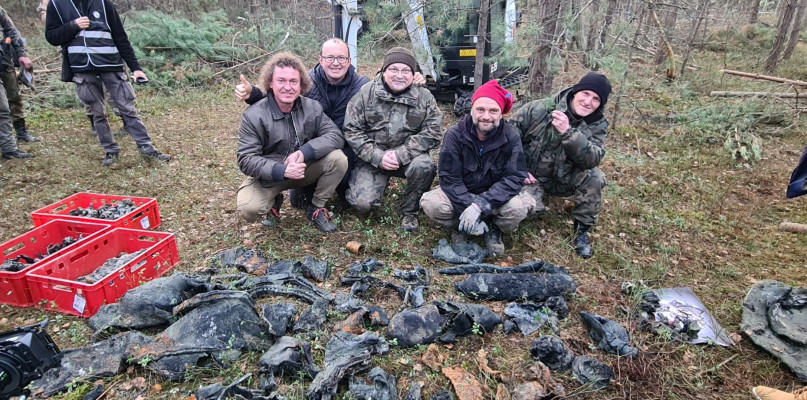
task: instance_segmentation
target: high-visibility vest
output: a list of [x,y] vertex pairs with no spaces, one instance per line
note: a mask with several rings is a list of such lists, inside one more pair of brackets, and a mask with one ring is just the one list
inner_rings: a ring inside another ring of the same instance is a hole
[[79,17],[86,16],[90,18],[90,27],[78,33],[74,39],[67,46],[67,51],[70,68],[75,72],[83,72],[95,70],[122,70],[124,63],[113,40],[108,22],[103,0],[93,0],[89,2],[89,9],[80,11],[72,0],[51,0],[51,6],[55,7],[62,24],[68,24]]

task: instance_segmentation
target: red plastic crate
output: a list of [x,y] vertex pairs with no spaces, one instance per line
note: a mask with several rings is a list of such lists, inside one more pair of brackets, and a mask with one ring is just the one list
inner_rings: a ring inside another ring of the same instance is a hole
[[71,248],[78,246],[84,241],[109,229],[109,225],[62,220],[52,220],[0,245],[0,263],[6,260],[15,258],[21,254],[29,256],[43,255],[47,254],[47,247],[52,244],[60,243],[65,237],[70,236],[76,237],[83,236],[80,241],[43,258],[22,271],[16,272],[0,271],[0,303],[9,304],[16,306],[29,306],[33,304],[27,282],[26,273],[42,263],[67,251]]
[[[32,212],[32,218],[35,226],[39,226],[53,219],[62,219],[75,221],[106,224],[114,228],[145,229],[156,229],[161,222],[156,199],[151,198],[88,193],[77,193],[71,196],[52,204]],[[69,212],[78,208],[86,208],[91,205],[95,208],[126,199],[132,200],[137,207],[134,211],[115,220],[109,220],[69,215]]]
[[[90,318],[102,305],[115,302],[128,290],[162,275],[171,270],[180,261],[174,235],[170,233],[125,229],[112,229],[84,242],[80,245],[28,272],[28,283],[34,305],[38,307]],[[117,256],[122,252],[132,253],[144,248],[148,250],[122,267],[93,284],[80,283],[75,281],[78,277],[92,273],[108,259]]]

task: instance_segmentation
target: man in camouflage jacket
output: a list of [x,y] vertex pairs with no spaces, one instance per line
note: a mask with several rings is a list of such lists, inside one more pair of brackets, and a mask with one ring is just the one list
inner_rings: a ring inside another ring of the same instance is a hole
[[[0,90],[0,149],[3,159],[26,158],[34,157],[31,154],[19,151],[16,140],[12,132],[11,112],[5,86],[0,79],[0,85],[4,85]],[[4,9],[0,6],[0,24],[3,30],[3,43],[9,42],[2,47],[4,52],[13,50],[16,54],[14,55],[22,66],[27,69],[31,69],[31,63],[26,54],[24,45],[19,32]],[[0,68],[0,73],[5,73],[8,68],[13,75],[13,66],[2,65]],[[5,53],[1,57],[6,58]]]
[[343,130],[346,140],[358,157],[346,195],[348,201],[357,212],[368,212],[380,206],[384,192],[391,176],[405,178],[407,182],[401,206],[403,217],[402,228],[409,232],[418,229],[418,201],[424,192],[430,189],[436,174],[436,164],[429,155],[429,151],[440,144],[442,115],[433,96],[427,89],[413,85],[414,73],[417,65],[411,52],[401,47],[394,47],[385,55],[381,73],[375,80],[364,85],[348,104]]
[[591,257],[592,253],[587,231],[598,222],[602,199],[602,190],[607,182],[603,172],[597,168],[605,154],[606,129],[608,125],[603,113],[611,88],[608,78],[600,74],[589,72],[575,85],[560,92],[555,97],[530,102],[516,112],[509,121],[521,134],[523,148],[526,156],[529,175],[525,181],[528,190],[536,200],[535,212],[543,211],[543,194],[563,197],[574,196],[574,208],[572,213],[576,235],[574,241],[576,253],[585,258]]

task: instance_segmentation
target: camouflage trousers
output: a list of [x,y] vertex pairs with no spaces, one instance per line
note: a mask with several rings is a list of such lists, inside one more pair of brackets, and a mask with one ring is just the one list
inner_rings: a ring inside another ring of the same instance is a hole
[[[517,195],[512,198],[500,208],[493,209],[490,219],[504,233],[510,233],[515,231],[518,227],[521,221],[525,219],[535,206],[535,201],[532,196],[525,191],[526,187]],[[463,210],[454,210],[453,206],[450,200],[440,187],[438,187],[426,193],[421,197],[420,204],[424,212],[431,220],[444,227],[454,229],[458,228],[459,220],[459,216]]]
[[406,178],[406,185],[400,210],[403,215],[416,214],[418,210],[418,200],[431,186],[436,175],[437,165],[428,155],[419,155],[411,160],[409,164],[393,171],[376,168],[372,165],[361,160],[357,160],[355,167],[350,178],[349,187],[346,193],[347,200],[357,212],[368,212],[381,206],[381,201],[389,182],[390,177]]
[[586,225],[592,226],[597,224],[602,205],[602,190],[606,184],[606,179],[604,173],[596,167],[582,172],[583,178],[576,184],[566,184],[553,179],[539,178],[536,184],[525,186],[524,190],[535,199],[535,207],[531,213],[530,218],[534,217],[545,209],[543,202],[544,194],[559,197],[568,197],[573,196],[574,206],[572,213],[574,219]]
[[[11,115],[10,113],[7,96],[4,87],[0,87],[0,150],[4,153],[12,152],[18,150],[16,139],[12,131]],[[0,79],[0,85],[2,82]]]
[[248,222],[254,222],[268,213],[274,204],[275,197],[290,188],[299,188],[311,185],[316,185],[311,203],[318,208],[324,207],[340,182],[347,169],[347,158],[339,148],[333,151],[321,159],[309,162],[305,170],[305,178],[298,180],[285,180],[265,188],[259,181],[252,177],[247,177],[240,186],[237,193],[237,208],[242,218]]

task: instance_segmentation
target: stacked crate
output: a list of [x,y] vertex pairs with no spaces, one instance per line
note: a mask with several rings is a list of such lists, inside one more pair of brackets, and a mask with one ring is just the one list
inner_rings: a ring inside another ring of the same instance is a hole
[[[21,254],[44,254],[44,248],[53,243],[60,242],[66,236],[82,236],[82,240],[43,258],[19,272],[0,271],[0,302],[17,306],[33,306],[86,317],[94,315],[103,304],[114,303],[128,290],[164,274],[172,269],[180,261],[174,234],[148,230],[158,228],[161,222],[156,200],[152,198],[85,193],[78,193],[67,198],[33,212],[34,229],[1,245],[2,256],[0,262],[14,258]],[[96,208],[129,199],[137,206],[134,210],[115,220],[109,220],[69,215],[71,211],[91,206]],[[145,248],[144,252],[105,276],[91,283],[77,282],[77,278],[91,273],[108,259],[116,257],[122,252],[133,253]]]

